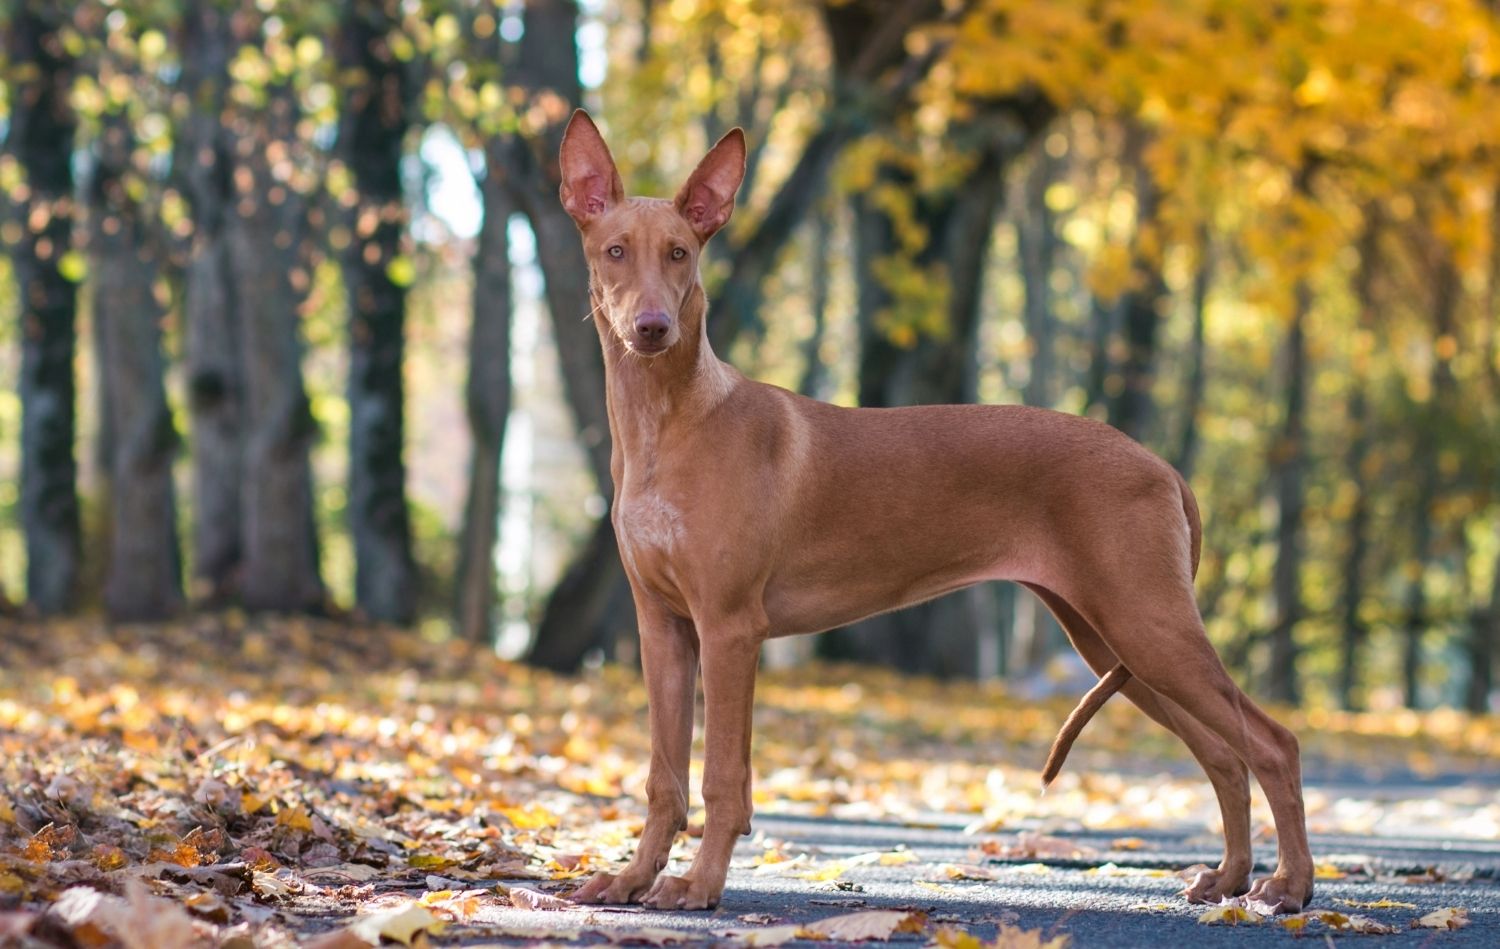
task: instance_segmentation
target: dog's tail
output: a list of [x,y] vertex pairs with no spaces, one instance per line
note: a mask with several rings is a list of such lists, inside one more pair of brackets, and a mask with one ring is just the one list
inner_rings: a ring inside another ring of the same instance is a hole
[[1049,752],[1042,774],[1044,788],[1054,780],[1060,771],[1074,742],[1086,724],[1111,696],[1125,685],[1132,675],[1123,664],[1117,664],[1084,696],[1065,721]]

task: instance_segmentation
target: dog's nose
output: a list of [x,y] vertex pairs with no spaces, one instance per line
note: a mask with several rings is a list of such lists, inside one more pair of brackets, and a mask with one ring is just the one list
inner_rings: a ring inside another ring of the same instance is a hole
[[658,311],[650,311],[639,314],[635,321],[635,329],[638,336],[643,342],[654,345],[662,342],[666,337],[670,329],[670,320],[664,312]]

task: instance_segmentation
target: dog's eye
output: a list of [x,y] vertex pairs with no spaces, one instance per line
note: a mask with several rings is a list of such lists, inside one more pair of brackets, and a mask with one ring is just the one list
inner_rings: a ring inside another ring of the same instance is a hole
[[624,257],[624,248],[619,245],[613,245],[608,248],[607,253],[613,258],[618,259]]
[[685,248],[678,247],[672,250],[671,257],[674,260],[683,260],[687,255]]

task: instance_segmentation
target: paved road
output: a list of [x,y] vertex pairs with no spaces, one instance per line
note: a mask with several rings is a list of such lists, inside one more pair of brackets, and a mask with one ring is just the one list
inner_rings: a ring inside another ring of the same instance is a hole
[[[1027,860],[988,863],[998,878],[980,881],[951,881],[942,874],[944,865],[973,863],[976,838],[964,834],[960,818],[934,816],[932,826],[771,816],[757,817],[756,833],[787,842],[787,852],[811,851],[819,863],[904,845],[920,859],[900,866],[856,865],[834,882],[813,882],[791,874],[739,868],[731,874],[723,905],[713,913],[667,914],[633,908],[555,912],[505,911],[494,924],[575,927],[617,934],[640,927],[667,927],[692,931],[710,940],[714,930],[745,927],[739,916],[765,913],[785,922],[807,922],[858,909],[913,908],[984,938],[994,938],[999,922],[1071,937],[1073,946],[1204,946],[1262,944],[1297,938],[1276,926],[1205,926],[1196,921],[1203,908],[1188,906],[1178,894],[1183,884],[1173,875],[1153,876],[1141,871],[1216,862],[1218,841],[1206,834],[1138,833],[1146,845],[1138,850],[1110,851],[1116,833],[1055,833],[1099,852],[1086,860],[1050,860],[1042,871]],[[1373,939],[1378,946],[1500,946],[1500,840],[1445,840],[1409,835],[1400,837],[1314,836],[1314,855],[1349,872],[1344,880],[1320,880],[1313,906],[1361,914],[1403,929],[1399,935],[1335,937]],[[1467,908],[1473,923],[1459,931],[1409,930],[1410,921],[1430,911],[1452,906]],[[1338,899],[1367,902],[1386,898],[1416,904],[1418,909],[1353,909]],[[738,853],[744,864],[763,850],[763,845],[748,840]],[[1415,884],[1405,878],[1435,871],[1447,881]],[[919,945],[926,937],[900,936],[894,944]],[[1123,871],[1088,872],[1111,861]],[[1307,931],[1321,942],[1325,929],[1315,925]],[[1256,852],[1263,861],[1275,857],[1268,846]],[[495,943],[495,929],[473,940]]]

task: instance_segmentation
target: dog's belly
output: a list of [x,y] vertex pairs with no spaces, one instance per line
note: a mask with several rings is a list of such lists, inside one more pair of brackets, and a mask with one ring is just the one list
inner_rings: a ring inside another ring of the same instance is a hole
[[920,603],[985,581],[1029,579],[1032,572],[1027,565],[1007,559],[982,565],[957,564],[931,569],[919,576],[866,575],[857,579],[845,571],[839,571],[840,576],[820,576],[817,570],[798,577],[768,584],[765,594],[765,608],[773,637],[819,632],[845,625],[876,615]]

